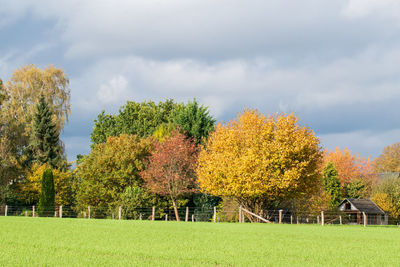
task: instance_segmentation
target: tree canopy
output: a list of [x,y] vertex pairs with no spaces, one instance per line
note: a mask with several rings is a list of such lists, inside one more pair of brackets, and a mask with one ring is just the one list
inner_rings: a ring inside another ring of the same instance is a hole
[[391,145],[384,148],[381,155],[379,157],[375,159],[373,163],[375,171],[375,172],[379,173],[390,172],[400,172],[400,143],[395,143]]
[[273,201],[295,198],[305,194],[309,194],[318,188],[320,181],[320,175],[318,167],[321,162],[322,154],[318,139],[310,129],[299,125],[297,117],[293,114],[286,115],[282,114],[271,116],[266,116],[254,110],[246,110],[234,120],[226,124],[218,124],[215,131],[211,135],[204,149],[200,152],[197,171],[200,187],[205,191],[217,196],[234,196],[240,204],[253,210],[261,209]]
[[52,168],[61,168],[62,162],[63,150],[59,138],[59,134],[56,128],[56,124],[52,120],[52,114],[48,104],[45,101],[43,96],[39,101],[39,102],[36,106],[36,110],[34,115],[33,124],[33,130],[31,134],[31,138],[29,147],[29,151],[32,161],[38,163],[39,165],[48,164]]
[[174,208],[176,219],[180,220],[177,208],[177,199],[185,193],[194,192],[196,191],[195,187],[196,175],[195,171],[198,151],[196,144],[190,139],[176,131],[171,134],[171,136],[166,138],[163,142],[156,142],[155,145],[154,150],[148,161],[149,162],[147,167],[141,174],[147,188],[148,188],[154,193],[169,197],[171,200]]
[[323,171],[323,179],[325,190],[330,199],[329,204],[330,207],[333,208],[337,207],[341,201],[341,187],[340,182],[338,178],[338,173],[333,163],[329,162],[325,167]]
[[[42,179],[44,172],[48,169],[48,165],[46,164],[41,165],[37,164],[33,164],[27,175],[26,180],[21,184],[20,188],[21,192],[21,196],[26,204],[32,205],[36,205],[39,201],[41,193],[41,185]],[[68,170],[53,169],[52,171],[53,175],[55,195],[55,205],[71,205],[73,204],[75,192],[73,192],[72,183],[73,185],[73,177],[72,173]]]
[[63,70],[50,65],[43,70],[33,65],[27,65],[15,70],[5,87],[7,95],[7,99],[4,103],[4,111],[13,119],[24,125],[25,136],[29,136],[32,126],[36,103],[38,103],[42,96],[48,104],[53,116],[54,121],[56,124],[58,132],[62,130],[69,117],[70,111],[70,97],[69,80]]
[[180,103],[176,103],[170,99],[163,102],[156,103],[149,101],[138,103],[133,101],[129,101],[123,106],[119,110],[118,114],[114,115],[107,114],[104,110],[100,113],[95,121],[95,125],[91,134],[92,147],[97,144],[106,142],[107,137],[114,136],[118,136],[121,134],[134,134],[141,138],[145,138],[154,135],[165,135],[167,130],[168,132],[178,129],[189,137],[194,137],[197,143],[203,143],[214,127],[215,119],[209,113],[207,107],[201,106],[194,100],[186,104]]
[[400,215],[400,177],[393,177],[382,180],[374,190],[373,194],[372,199],[375,203],[385,211],[390,213],[390,215],[398,219]]
[[188,137],[193,137],[198,144],[204,144],[208,137],[210,132],[214,130],[215,119],[210,115],[207,108],[198,104],[196,100],[193,100],[193,102],[189,102],[187,105],[183,105],[180,109],[174,112],[173,121],[179,128],[183,134],[184,132]]
[[0,170],[3,185],[12,181],[17,182],[24,176],[25,171],[25,167],[21,164],[24,160],[25,153],[23,153],[30,143],[36,106],[42,96],[47,104],[52,115],[51,121],[56,125],[57,135],[61,132],[68,119],[70,112],[70,96],[69,81],[64,72],[60,69],[50,65],[43,70],[33,65],[27,65],[15,70],[10,79],[2,87],[1,93],[2,99],[0,117],[0,159],[1,163]]
[[95,125],[91,135],[91,140],[93,145],[106,142],[107,138],[111,136],[118,136],[121,134],[131,134],[136,135],[141,138],[144,138],[152,135],[157,128],[162,124],[172,122],[173,111],[179,108],[179,104],[174,103],[173,100],[167,100],[164,102],[160,102],[157,104],[151,101],[139,103],[133,101],[129,101],[119,109],[119,113],[115,115],[106,114],[103,110],[98,116],[97,120],[95,120]]
[[[215,125],[215,120],[207,108],[195,100],[180,104],[171,99],[156,103],[152,101],[137,102],[128,100],[115,115],[102,111],[97,117],[91,135],[91,151],[87,156],[78,155],[75,170],[67,163],[63,144],[59,138],[70,114],[70,96],[69,81],[62,69],[51,66],[41,69],[31,64],[16,70],[7,82],[0,81],[0,204],[33,205],[38,203],[42,194],[47,194],[41,187],[42,178],[49,180],[51,170],[55,195],[55,204],[60,205],[76,205],[74,210],[81,212],[89,206],[97,210],[91,215],[98,216],[100,207],[106,213],[121,205],[130,206],[123,213],[128,218],[136,218],[139,214],[137,208],[144,205],[157,206],[161,210],[172,202],[176,216],[179,221],[178,207],[186,203],[207,209],[227,199],[236,205],[241,205],[255,212],[279,207],[294,210],[321,210],[336,207],[342,197],[361,198],[373,197],[395,216],[399,215],[397,175],[400,170],[400,142],[387,147],[373,163],[348,149],[331,151],[322,151],[319,140],[311,129],[300,125],[295,114],[264,115],[255,110],[246,110],[231,121]],[[384,173],[379,182],[374,172]],[[48,182],[43,181],[43,188],[50,188]]]
[[76,174],[79,179],[77,183],[78,192],[76,197],[78,206],[85,208],[89,205],[93,207],[107,207],[112,208],[117,206],[120,201],[121,195],[127,187],[137,187],[142,185],[143,181],[139,174],[144,166],[143,160],[150,155],[150,151],[152,143],[150,139],[141,139],[135,135],[122,134],[118,137],[108,137],[106,143],[96,145],[89,154],[83,158],[77,166],[76,170]]
[[361,157],[356,153],[352,154],[350,150],[346,147],[343,151],[337,147],[335,151],[327,151],[324,156],[324,166],[329,162],[333,163],[337,171],[340,182],[343,187],[355,180],[359,180],[362,179],[366,180],[371,181],[375,180],[375,178],[370,160]]
[[6,98],[4,85],[2,79],[0,79],[0,107],[1,107],[3,102]]

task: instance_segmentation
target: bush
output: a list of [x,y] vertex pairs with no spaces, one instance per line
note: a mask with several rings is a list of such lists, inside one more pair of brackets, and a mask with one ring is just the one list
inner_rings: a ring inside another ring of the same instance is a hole
[[221,222],[237,222],[239,218],[239,206],[240,206],[234,198],[228,197],[224,197],[218,208],[219,212],[218,213]]
[[218,205],[221,200],[221,198],[217,197],[207,194],[197,194],[193,196],[193,201],[195,205],[194,215],[195,215],[196,220],[201,221],[206,221],[210,220],[213,216],[213,212],[214,207]]
[[[151,208],[154,204],[152,201],[155,197],[140,187],[131,186],[127,187],[121,195],[121,201],[120,201],[122,208],[123,206],[122,216],[127,219],[137,219],[140,217],[140,213],[142,213],[143,218],[147,218],[152,213]],[[141,210],[146,207],[148,209]]]
[[[26,210],[26,209],[22,211],[19,215],[20,216],[25,216],[25,215],[29,217],[32,217],[32,210]],[[26,215],[25,213],[26,211]]]

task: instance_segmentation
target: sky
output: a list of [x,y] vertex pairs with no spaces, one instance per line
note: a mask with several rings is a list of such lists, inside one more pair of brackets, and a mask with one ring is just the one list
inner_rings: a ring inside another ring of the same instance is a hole
[[400,141],[400,118],[399,114],[400,90],[400,0],[259,0],[234,1],[230,0],[168,0],[125,1],[83,0],[54,1],[46,0],[0,0],[0,78],[7,81],[14,70],[24,65],[32,63],[42,68],[51,64],[64,70],[70,79],[71,99],[71,116],[62,136],[69,160],[74,160],[77,154],[90,153],[90,134],[94,125],[93,121],[102,110],[112,114],[128,100],[140,102],[145,100],[162,101],[170,97],[179,102],[195,99],[210,109],[210,113],[220,122],[229,121],[245,108],[254,108],[265,114],[293,112],[299,116],[301,124],[314,130],[324,148],[331,149],[346,147],[364,157],[378,157],[384,147]]

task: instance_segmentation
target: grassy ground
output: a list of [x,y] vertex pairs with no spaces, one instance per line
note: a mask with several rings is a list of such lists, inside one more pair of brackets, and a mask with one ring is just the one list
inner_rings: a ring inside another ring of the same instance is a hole
[[0,217],[0,266],[148,266],[302,266],[400,266],[400,228],[394,227],[328,226],[322,227],[318,225],[296,225],[203,223],[97,220],[44,218]]

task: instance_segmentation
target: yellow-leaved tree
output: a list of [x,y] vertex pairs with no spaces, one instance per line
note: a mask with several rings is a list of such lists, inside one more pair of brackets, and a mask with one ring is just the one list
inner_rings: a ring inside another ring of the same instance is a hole
[[[72,205],[74,195],[73,190],[73,177],[71,171],[62,171],[58,169],[53,169],[54,184],[55,190],[55,203],[58,207],[58,205],[68,206]],[[32,168],[28,173],[25,182],[21,186],[22,195],[27,204],[37,204],[39,201],[41,190],[41,184],[42,178],[44,171],[49,167],[45,164],[42,165],[34,164]]]
[[223,197],[227,196],[233,197],[244,207],[258,213],[262,209],[271,208],[271,203],[310,196],[320,188],[320,175],[318,167],[322,159],[322,150],[319,144],[319,140],[310,128],[299,126],[297,117],[293,114],[281,114],[270,116],[266,116],[254,110],[246,110],[235,119],[225,124],[218,124],[215,131],[211,135],[204,149],[200,152],[197,171],[199,186],[205,191],[214,195]]
[[[31,64],[22,67],[14,71],[10,79],[5,83],[0,82],[0,97],[1,101],[0,120],[0,190],[9,184],[14,183],[19,183],[23,178],[27,169],[26,166],[30,167],[31,161],[29,158],[28,148],[30,144],[33,127],[33,120],[37,104],[42,97],[48,105],[52,115],[52,120],[56,127],[58,135],[62,131],[70,113],[70,95],[69,80],[64,71],[51,65],[43,69],[39,68]],[[60,150],[63,151],[63,146],[60,142]],[[5,198],[0,196],[0,202]]]
[[398,142],[384,148],[381,155],[377,158],[375,159],[373,163],[375,171],[375,172],[379,173],[396,172],[400,172],[400,143]]
[[42,96],[48,104],[53,115],[53,119],[59,133],[63,128],[68,119],[70,112],[70,97],[69,80],[63,70],[51,65],[42,70],[34,65],[30,64],[15,70],[5,87],[7,98],[3,105],[4,113],[24,126],[24,133],[27,137],[32,130],[33,120],[33,116],[36,106]]
[[399,222],[400,220],[400,178],[393,176],[394,177],[385,178],[379,181],[377,185],[374,188],[373,193],[371,199],[382,209],[387,212]]

